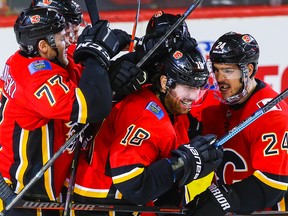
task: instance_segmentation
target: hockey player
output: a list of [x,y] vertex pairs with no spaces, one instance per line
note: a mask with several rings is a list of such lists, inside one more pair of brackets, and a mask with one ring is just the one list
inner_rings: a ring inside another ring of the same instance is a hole
[[[88,27],[79,38],[77,48],[74,53],[75,62],[85,62],[85,67],[78,85],[70,79],[69,62],[66,53],[68,42],[65,35],[65,21],[63,16],[54,10],[47,8],[30,8],[22,11],[15,23],[14,29],[20,49],[7,60],[3,74],[4,85],[1,103],[0,146],[0,172],[17,195],[35,175],[39,170],[73,133],[74,128],[72,122],[85,124],[101,121],[107,116],[111,109],[111,90],[107,73],[110,61],[108,60],[114,55],[119,42],[113,32],[109,30],[107,21],[99,21],[94,27]],[[70,146],[27,193],[24,198],[31,200],[56,200],[60,191],[71,163],[74,147]],[[22,215],[29,216],[42,214],[34,210],[13,209],[6,215],[18,216]],[[59,215],[56,213],[43,211],[42,215]]]
[[64,16],[66,22],[66,26],[65,30],[71,44],[72,44],[76,43],[79,35],[80,25],[85,25],[84,19],[83,18],[83,14],[79,5],[73,0],[53,0],[49,1],[41,0],[32,0],[30,7],[48,7],[57,11]]
[[[117,94],[114,95],[113,99],[116,101],[120,100],[130,93],[135,91],[135,89],[141,89],[141,85],[145,82],[146,83],[151,83],[151,80],[155,71],[155,64],[166,54],[172,49],[179,49],[179,48],[187,50],[190,48],[194,49],[197,45],[196,40],[190,36],[186,22],[184,22],[177,27],[175,31],[167,38],[147,60],[141,67],[144,72],[146,76],[145,80],[141,76],[134,75],[135,72],[131,74],[131,71],[127,74],[121,74],[117,71],[120,71],[120,65],[126,65],[126,69],[133,66],[130,62],[137,64],[154,46],[159,40],[173,24],[177,21],[180,16],[179,14],[177,15],[166,13],[163,11],[158,11],[151,17],[147,25],[146,29],[146,33],[137,43],[135,48],[135,52],[131,52],[124,55],[119,58],[113,63],[111,65],[111,72],[110,79],[116,86],[111,88],[117,90]],[[131,80],[126,78],[132,76],[138,76],[138,80],[142,81],[136,83],[137,79],[133,82],[130,81]],[[113,82],[114,78],[118,80],[118,82]],[[129,83],[126,82],[128,79]]]
[[[201,178],[218,166],[222,156],[222,150],[213,148],[210,143],[215,139],[215,135],[199,136],[190,141],[187,134],[188,123],[181,120],[190,109],[192,104],[199,94],[202,86],[206,84],[208,73],[203,57],[197,49],[193,49],[190,53],[185,53],[180,50],[174,50],[164,58],[164,62],[153,84],[146,86],[142,90],[129,95],[113,107],[111,112],[104,122],[94,141],[94,148],[93,157],[90,165],[82,157],[78,168],[74,193],[75,202],[97,202],[97,198],[106,198],[110,202],[116,199],[121,199],[134,204],[145,204],[164,195],[168,196],[161,204],[168,204],[179,205],[180,201],[178,194],[168,195],[167,192],[173,189],[178,189],[173,191],[179,191],[179,181],[182,186],[195,179]],[[76,211],[75,215],[89,215],[90,212],[82,212]]]
[[[143,57],[159,40],[161,36],[166,33],[178,19],[181,15],[170,14],[163,11],[157,11],[150,19],[146,28],[146,33],[137,44],[133,53],[129,53],[116,60],[116,62],[111,64],[115,72],[122,71],[118,69],[118,62],[120,62],[128,68],[132,65],[129,61],[136,63],[138,63]],[[141,68],[147,75],[145,83],[151,83],[159,60],[172,49],[180,48],[186,52],[197,47],[197,42],[190,34],[186,23],[184,20],[176,29],[157,49],[143,65]],[[118,87],[119,90],[113,99],[121,99],[130,93],[134,91],[141,88],[140,84],[137,82],[126,83],[120,80],[126,77],[129,77],[132,70],[130,70],[128,75],[124,76],[124,73],[118,73],[114,76],[112,71],[110,78],[119,77],[118,82],[114,82]],[[210,184],[213,177],[213,173],[204,178],[194,181],[185,188],[185,203],[191,201],[195,195],[205,190]],[[194,116],[199,117],[195,110],[201,110],[202,104],[199,106],[195,106],[191,109],[192,115],[189,111],[186,117],[182,116],[183,122],[189,122],[188,130],[189,140],[202,133],[202,124]]]
[[[32,0],[30,7],[46,7],[56,10],[64,16],[66,23],[66,29],[65,27],[66,34],[69,40],[70,45],[67,51],[68,59],[73,63],[73,54],[77,44],[77,40],[79,36],[79,33],[83,27],[87,26],[87,24],[84,20],[82,11],[79,4],[78,4],[73,0],[49,0],[51,1],[43,0]],[[115,55],[124,49],[130,42],[130,36],[126,32],[119,29],[113,29],[113,32],[117,37],[119,41],[119,45]],[[129,82],[133,81],[133,83],[137,83],[136,76],[139,81],[143,81],[143,72],[138,70],[131,66],[128,70],[134,70],[132,71],[127,71],[127,73],[132,74],[131,77],[124,77],[123,80],[129,84]],[[126,68],[125,69],[117,68],[117,71],[113,70],[113,80],[111,77],[111,87],[115,93],[117,91],[118,77],[123,77],[121,72],[126,70]],[[72,69],[75,67],[76,71],[70,75],[75,77],[76,82],[78,82],[81,75],[76,72],[78,71],[82,71],[81,69],[77,69],[82,67],[81,64],[73,64],[75,65],[70,64]],[[117,75],[117,78],[114,77]]]
[[[204,192],[195,198],[188,206],[191,210],[188,215],[208,215],[219,216],[229,212],[240,214],[249,214],[255,211],[269,209],[283,211],[287,211],[287,200],[286,198],[288,181],[287,133],[288,129],[288,108],[286,102],[280,102],[268,112],[227,142],[224,145],[224,155],[222,163],[217,169],[218,185],[213,184]],[[202,113],[203,133],[214,133],[221,137],[238,124],[245,120],[265,104],[278,95],[267,83],[255,78],[257,70],[259,55],[259,46],[255,38],[248,34],[241,34],[233,32],[229,32],[221,36],[214,44],[210,52],[210,57],[213,64],[213,68],[220,92],[217,96],[222,103],[205,108]]]

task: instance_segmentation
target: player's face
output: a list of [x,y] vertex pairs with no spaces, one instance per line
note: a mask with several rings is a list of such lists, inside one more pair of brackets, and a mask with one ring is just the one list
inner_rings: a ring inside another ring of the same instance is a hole
[[79,35],[80,25],[73,24],[69,23],[68,22],[65,29],[66,33],[66,37],[68,38],[69,43],[74,44],[72,43],[77,43],[77,40]]
[[[56,34],[55,35],[55,39],[56,47],[58,51],[58,59],[62,64],[62,65],[66,66],[68,64],[67,53],[67,49],[69,45],[69,43],[67,39],[65,30],[62,30],[62,31]],[[56,51],[55,54],[57,55]]]
[[191,87],[186,85],[175,84],[177,86],[173,89],[169,89],[167,90],[167,94],[165,98],[165,104],[170,113],[177,114],[184,114],[188,113],[191,109],[192,105],[193,102],[197,100],[200,94],[200,88]]
[[223,99],[226,99],[230,97],[240,93],[243,89],[243,84],[241,83],[242,73],[238,66],[234,64],[223,64],[215,63],[213,64],[214,68],[214,71],[216,80]]

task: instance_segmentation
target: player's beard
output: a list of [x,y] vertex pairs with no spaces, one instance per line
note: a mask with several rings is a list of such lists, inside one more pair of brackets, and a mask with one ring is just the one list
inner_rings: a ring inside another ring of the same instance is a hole
[[184,101],[178,100],[180,99],[173,97],[168,91],[164,99],[165,105],[169,113],[176,115],[187,114],[191,109],[191,103],[185,103]]

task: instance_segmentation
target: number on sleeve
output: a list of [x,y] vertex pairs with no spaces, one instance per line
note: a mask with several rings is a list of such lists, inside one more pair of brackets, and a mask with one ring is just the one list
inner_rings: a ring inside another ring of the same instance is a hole
[[275,155],[279,154],[279,150],[276,148],[274,148],[277,143],[277,138],[276,134],[272,133],[268,133],[270,134],[263,134],[262,137],[262,141],[269,141],[268,145],[267,146],[264,150],[264,156],[268,156]]
[[130,125],[127,129],[127,133],[126,133],[124,138],[121,140],[121,144],[126,146],[127,144],[130,145],[140,146],[142,144],[143,140],[147,140],[150,136],[150,133],[144,129],[142,128],[136,128],[135,125]]
[[[46,95],[47,98],[51,106],[55,105],[56,101],[52,91],[47,83],[45,83],[35,92],[35,96],[39,99]],[[69,92],[69,88],[68,86],[64,84],[63,79],[60,75],[56,75],[54,76],[48,80],[48,83],[52,86],[56,85],[56,84],[62,88],[65,93]]]

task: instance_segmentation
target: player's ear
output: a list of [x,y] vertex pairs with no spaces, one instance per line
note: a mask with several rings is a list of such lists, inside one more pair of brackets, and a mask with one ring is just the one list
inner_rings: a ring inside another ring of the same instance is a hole
[[254,69],[254,65],[251,63],[247,65],[248,71],[248,77],[252,77],[251,76],[253,73]]
[[40,40],[38,43],[38,49],[41,56],[41,53],[45,54],[44,55],[48,52],[49,46],[49,44],[44,40]]
[[167,81],[167,77],[165,75],[161,75],[160,78],[160,89],[161,87],[160,91],[164,93],[166,93],[166,89],[167,91],[166,87]]

